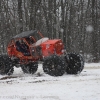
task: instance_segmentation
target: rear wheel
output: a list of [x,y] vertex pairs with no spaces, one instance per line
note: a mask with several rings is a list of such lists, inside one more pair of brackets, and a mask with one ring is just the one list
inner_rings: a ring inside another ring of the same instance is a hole
[[33,74],[37,71],[38,67],[38,63],[37,62],[33,62],[25,65],[21,65],[22,70],[24,73]]
[[83,70],[84,66],[84,61],[81,55],[76,54],[72,53],[70,54],[68,54],[65,56],[65,60],[67,64],[66,72],[69,74],[77,74],[81,72]]
[[65,63],[63,58],[56,55],[53,55],[44,59],[43,68],[43,69],[46,74],[48,74],[52,76],[62,76],[65,72]]
[[9,75],[13,74],[14,69],[13,66],[14,66],[10,58],[6,55],[2,55],[1,57],[0,55],[0,74],[2,75],[6,74]]

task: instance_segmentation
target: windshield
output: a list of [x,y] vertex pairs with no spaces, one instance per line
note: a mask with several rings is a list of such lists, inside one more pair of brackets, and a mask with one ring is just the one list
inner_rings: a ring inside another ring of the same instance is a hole
[[35,33],[33,36],[36,41],[41,39],[42,37],[39,35],[41,34]]
[[28,44],[32,44],[35,43],[35,42],[32,37],[29,37],[25,38],[28,43]]

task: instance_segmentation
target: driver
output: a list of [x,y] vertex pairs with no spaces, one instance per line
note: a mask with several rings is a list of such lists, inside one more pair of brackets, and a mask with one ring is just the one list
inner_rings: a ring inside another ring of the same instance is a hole
[[21,52],[25,55],[29,55],[30,54],[28,45],[22,40],[18,40],[20,41],[16,41],[16,44],[17,50]]

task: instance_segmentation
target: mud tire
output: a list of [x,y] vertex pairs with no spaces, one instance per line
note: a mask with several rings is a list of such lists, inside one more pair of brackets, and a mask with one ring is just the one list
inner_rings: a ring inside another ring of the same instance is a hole
[[52,56],[47,57],[44,59],[43,66],[43,71],[47,74],[51,75],[52,76],[62,76],[65,72],[65,63],[63,58],[56,55],[52,55]]
[[25,65],[21,65],[21,68],[23,72],[29,74],[33,74],[37,71],[38,67],[38,63],[37,62],[33,62]]
[[67,54],[65,57],[65,60],[67,64],[67,66],[66,70],[67,74],[77,74],[81,73],[82,69],[83,71],[84,65],[84,61],[81,55],[76,54],[72,53],[71,54]]
[[6,55],[0,55],[0,74],[2,75],[6,75],[4,74],[8,75],[12,75],[14,70],[13,66],[14,68],[14,66],[11,59]]

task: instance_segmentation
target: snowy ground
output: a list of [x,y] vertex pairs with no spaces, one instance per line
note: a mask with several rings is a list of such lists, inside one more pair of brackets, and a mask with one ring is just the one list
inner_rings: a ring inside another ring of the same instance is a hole
[[[96,64],[92,63],[93,64],[85,64],[85,67],[81,74],[77,75],[68,75],[64,74],[63,76],[59,77],[54,77],[44,74],[44,72],[42,70],[42,65],[39,65],[39,68],[36,74],[32,75],[27,74],[23,74],[23,73],[20,68],[15,68],[14,74],[11,77],[13,78],[6,79],[6,76],[4,76],[0,75],[0,100],[100,100],[100,63]],[[40,75],[39,73],[40,71]]]

